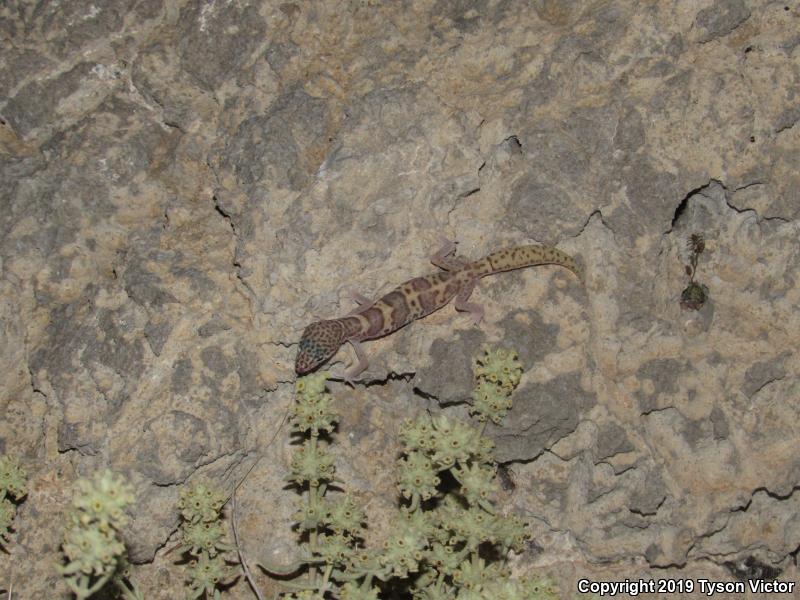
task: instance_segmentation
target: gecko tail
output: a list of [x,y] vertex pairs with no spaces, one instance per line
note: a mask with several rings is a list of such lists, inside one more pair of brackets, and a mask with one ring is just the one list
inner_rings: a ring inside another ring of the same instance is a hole
[[566,268],[573,272],[583,284],[585,280],[582,266],[574,257],[552,246],[540,245],[526,245],[498,251],[489,255],[484,259],[493,273],[517,269],[531,266],[547,264],[555,264]]

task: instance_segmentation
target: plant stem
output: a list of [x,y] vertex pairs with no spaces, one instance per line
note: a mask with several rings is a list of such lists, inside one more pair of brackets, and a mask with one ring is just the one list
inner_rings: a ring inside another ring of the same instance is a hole
[[325,570],[321,586],[321,592],[327,588],[328,584],[333,568],[333,564],[327,564]]
[[361,590],[366,591],[371,587],[373,578],[373,574],[372,573],[368,573],[365,577],[363,582],[361,586]]
[[91,596],[102,588],[106,584],[113,574],[113,572],[109,572],[101,577],[95,584],[88,589],[85,598],[87,598]]
[[[316,554],[318,546],[318,539],[319,527],[317,524],[309,533],[309,550],[312,557]],[[312,511],[316,511],[318,507],[318,486],[309,485],[308,506]],[[310,573],[312,582],[315,588],[318,582],[319,568],[317,565],[310,565]],[[317,445],[317,436],[312,434],[310,440],[310,448],[312,453],[316,453]]]

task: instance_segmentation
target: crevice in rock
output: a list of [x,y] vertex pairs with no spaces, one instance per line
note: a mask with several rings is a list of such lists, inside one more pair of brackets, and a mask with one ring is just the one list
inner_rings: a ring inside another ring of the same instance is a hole
[[762,390],[771,384],[782,380],[786,377],[784,376],[781,377],[778,377],[770,379],[766,381],[749,394],[748,395],[749,398],[752,398],[758,394]]
[[413,379],[416,373],[412,371],[413,372],[398,373],[390,370],[384,378],[374,378],[366,379],[362,382],[365,387],[384,386],[393,381],[403,381],[407,383]]
[[298,342],[287,341],[283,340],[269,340],[265,342],[269,345],[290,349],[293,347],[297,346]]
[[656,407],[646,411],[640,412],[640,416],[649,416],[656,413],[672,410],[679,412],[681,414],[676,407],[672,406],[666,406],[662,407]]
[[659,510],[666,500],[667,496],[665,494],[656,506],[651,510],[640,509],[629,507],[628,506],[628,510],[632,513],[642,517],[649,517],[656,516]]
[[57,452],[61,455],[66,455],[74,452],[78,454],[78,456],[89,456],[93,457],[98,455],[99,453],[97,449],[89,443],[81,445],[79,444],[74,444],[62,446],[58,445]]
[[531,520],[539,521],[545,524],[549,530],[555,533],[560,533],[566,531],[560,528],[556,528],[542,515],[534,512],[528,509],[523,508],[521,512],[527,517]]
[[473,195],[479,192],[481,188],[479,187],[475,187],[459,194],[458,198],[462,199]]
[[231,214],[222,207],[216,194],[212,196],[214,210],[227,222],[234,236],[237,240],[237,246],[234,250],[234,255],[231,261],[237,279],[245,290],[247,291],[246,296],[251,303],[251,306],[255,306],[257,295],[250,285],[246,282],[242,274],[242,263],[237,259],[238,243],[239,236],[235,222]]
[[623,475],[629,471],[637,469],[637,465],[633,464],[628,465],[624,466],[621,470],[617,471],[615,465],[611,464],[605,460],[595,464],[605,464],[609,466],[613,471],[614,477],[619,477]]
[[614,229],[604,220],[601,209],[596,209],[591,212],[579,229],[577,233],[567,236],[573,238],[577,238],[581,236],[589,225],[595,216],[599,217],[600,222],[603,226],[605,228],[613,234],[614,234]]
[[567,458],[557,453],[551,448],[543,448],[539,454],[532,458],[527,460],[518,460],[512,462],[518,462],[522,464],[529,464],[534,462],[544,455],[547,454],[554,456],[561,461],[566,463],[570,462],[575,459],[576,454],[569,458]]
[[715,180],[711,179],[706,183],[698,187],[691,190],[686,194],[684,196],[677,205],[672,217],[670,229],[663,233],[667,234],[672,233],[681,217],[684,213],[688,205],[689,200],[695,195],[710,187],[714,183],[719,183],[726,190],[725,186]]
[[[415,375],[415,372],[411,372],[399,373],[391,371],[383,378],[373,376],[369,378],[365,377],[362,379],[355,381],[355,385],[360,385],[366,388],[377,386],[384,386],[393,381],[399,381],[410,382]],[[344,377],[331,376],[328,381],[340,383],[345,383]]]
[[602,490],[595,490],[596,493],[592,494],[587,494],[586,505],[590,506],[594,504],[600,500],[613,493],[618,491],[618,487],[614,485]]
[[412,387],[412,393],[416,396],[423,399],[427,401],[434,401],[438,402],[439,398],[435,395],[427,392],[416,386]]
[[[723,185],[723,190],[725,190],[725,194],[724,196],[726,205],[737,213],[742,214],[750,212],[755,216],[757,222],[769,222],[776,221],[784,223],[790,222],[790,220],[784,217],[776,216],[768,217],[762,216],[754,209],[749,207],[739,208],[732,204],[731,203],[728,196],[727,189]],[[758,181],[745,184],[735,189],[734,192],[760,185],[765,185],[764,182]]]
[[790,555],[794,560],[795,564],[798,564],[798,555],[800,555],[800,545],[798,545],[796,549],[789,553],[789,557]]
[[753,498],[757,493],[762,492],[773,500],[782,501],[789,500],[796,491],[800,490],[800,485],[795,485],[787,494],[783,495],[770,491],[769,489],[763,486],[755,489],[751,492],[750,497],[746,504],[735,508],[729,512],[747,512],[751,506]]
[[226,220],[234,235],[237,235],[236,227],[231,215],[222,208],[216,195],[215,194],[212,198],[214,205],[214,210],[219,214]]
[[220,453],[206,460],[195,465],[191,473],[182,478],[169,481],[160,480],[156,478],[152,478],[151,483],[154,487],[164,488],[178,487],[184,485],[193,477],[197,475],[207,467],[211,467],[213,470],[215,464],[226,459],[231,459],[231,463],[226,466],[223,472],[225,475],[233,468],[238,467],[248,456],[250,451],[245,450],[240,447],[229,452]]
[[513,134],[503,140],[501,143],[506,145],[512,153],[517,154],[522,154],[523,150],[523,146],[520,141],[518,136],[515,134]]
[[[650,569],[657,570],[676,570],[683,571],[687,566],[689,560],[685,560],[681,563],[675,562],[660,564],[654,564],[648,561],[648,565]],[[689,552],[693,546],[690,546],[687,550],[687,557]]]
[[778,120],[775,125],[775,136],[785,131],[792,129],[800,120],[800,107],[796,107],[785,112]]
[[35,377],[30,366],[28,366],[29,380],[30,386],[33,393],[41,396],[45,399],[48,398],[47,394],[37,387],[35,383]]
[[182,133],[186,133],[180,124],[174,121],[162,120],[162,124],[166,127],[172,129],[176,129]]
[[706,183],[689,191],[677,205],[673,215],[670,228],[663,235],[672,234],[684,214],[688,206],[689,202],[695,195],[700,194],[714,185],[719,185],[723,192],[723,197],[727,207],[739,214],[752,213],[755,217],[757,222],[767,222],[776,221],[784,223],[791,222],[787,218],[778,216],[766,217],[759,215],[758,211],[749,207],[740,208],[732,204],[730,198],[731,194],[740,191],[757,186],[766,185],[766,183],[760,180],[745,183],[731,191],[720,181],[712,178]]
[[749,182],[742,185],[738,187],[733,190],[734,193],[743,190],[753,187],[757,186],[766,185],[764,181],[756,180],[758,181]]
[[[256,448],[249,450],[242,448],[225,456],[233,457],[237,454],[241,454],[238,458],[231,461],[223,471],[221,479],[227,480],[234,476],[237,469],[246,462],[253,452],[258,450]],[[256,464],[261,456],[262,455],[256,454]],[[248,476],[251,470],[248,468],[247,474]],[[281,427],[283,426],[284,422],[282,419],[281,423]],[[281,431],[279,427],[278,432]],[[255,463],[251,466],[254,467]]]

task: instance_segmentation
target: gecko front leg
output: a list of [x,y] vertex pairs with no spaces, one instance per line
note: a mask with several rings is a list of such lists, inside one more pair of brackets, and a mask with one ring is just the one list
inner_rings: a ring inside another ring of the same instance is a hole
[[359,341],[351,339],[352,340],[348,340],[354,351],[358,362],[345,371],[344,378],[345,383],[355,387],[355,382],[359,376],[368,366],[368,362],[362,346]]

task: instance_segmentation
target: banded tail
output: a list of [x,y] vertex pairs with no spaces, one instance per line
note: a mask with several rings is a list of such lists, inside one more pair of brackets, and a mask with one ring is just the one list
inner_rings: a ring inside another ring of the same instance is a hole
[[583,276],[582,269],[574,258],[562,251],[551,246],[541,245],[524,245],[495,252],[476,262],[471,266],[483,276],[505,271],[543,264],[555,264],[569,269],[583,282]]

